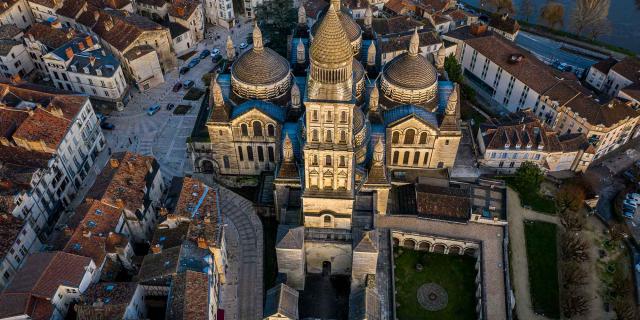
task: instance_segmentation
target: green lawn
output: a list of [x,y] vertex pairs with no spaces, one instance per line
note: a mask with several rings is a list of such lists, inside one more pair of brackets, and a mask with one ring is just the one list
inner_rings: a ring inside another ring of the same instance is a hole
[[520,190],[514,183],[514,177],[501,177],[501,179],[505,180],[508,186],[512,188],[514,191],[518,192],[522,206],[527,206],[536,211],[547,214],[555,215],[557,214],[555,202],[553,198],[542,195],[538,192],[533,192],[529,190]]
[[[445,319],[478,319],[475,310],[475,280],[476,272],[474,267],[476,258],[468,256],[448,255],[409,250],[402,247],[403,253],[395,260],[396,298],[396,310],[397,318],[401,320]],[[448,296],[448,304],[445,309],[435,312],[431,312],[422,308],[417,300],[417,289],[422,285],[430,282],[437,283],[447,290]],[[416,263],[422,264],[424,268],[420,273],[415,268]]]
[[536,221],[525,221],[525,235],[531,298],[533,307],[535,312],[553,318],[559,318],[560,314],[559,301],[558,264],[557,248],[556,244],[557,238],[557,228],[555,224]]

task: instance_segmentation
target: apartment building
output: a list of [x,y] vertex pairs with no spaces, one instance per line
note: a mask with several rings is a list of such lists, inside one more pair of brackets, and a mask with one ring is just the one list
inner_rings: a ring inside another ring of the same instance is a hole
[[601,61],[595,64],[589,69],[586,80],[592,87],[612,97],[617,97],[632,102],[636,107],[640,107],[640,59],[633,57],[627,57],[620,61],[617,61],[613,59],[609,59]]
[[536,117],[531,110],[528,109],[507,115],[500,119],[492,119],[482,124],[477,134],[478,147],[483,157],[479,161],[481,166],[494,169],[501,172],[514,172],[526,161],[535,163],[544,170],[551,172],[567,170],[581,172],[585,171],[595,156],[595,149],[588,141],[585,134],[580,133],[568,134],[560,136]]
[[35,71],[43,77],[49,75],[49,70],[43,58],[46,54],[62,46],[69,41],[77,36],[78,32],[74,29],[62,25],[62,24],[58,22],[56,23],[34,23],[26,32],[24,39],[26,49],[30,56],[33,62]]
[[[379,53],[380,66],[383,66],[394,58],[406,52],[413,34],[413,30],[398,34],[391,34],[386,36],[380,37],[376,40],[376,48]],[[419,40],[419,53],[425,57],[429,57],[432,54],[437,53],[443,43],[437,33],[431,30],[418,30]]]
[[135,8],[137,13],[155,21],[161,21],[167,16],[170,5],[170,3],[164,0],[136,0],[135,3]]
[[0,26],[0,71],[2,75],[8,78],[15,77],[23,77],[28,74],[35,68],[28,51],[22,40],[24,33],[14,25],[10,25],[4,25]]
[[234,26],[235,15],[232,0],[204,0],[203,4],[205,17],[207,23],[219,25],[226,28],[230,28]]
[[0,290],[6,287],[9,282],[15,275],[22,265],[29,253],[38,250],[42,245],[35,232],[27,222],[15,217],[10,214],[4,212],[0,208],[0,224],[2,227],[0,231]]
[[8,25],[12,24],[16,26],[21,29],[24,29],[31,25],[34,21],[31,10],[26,0],[8,0],[0,3],[0,25]]
[[63,0],[27,0],[35,21],[38,22],[50,21],[54,21],[57,17],[56,11],[62,7],[64,2]]
[[462,66],[466,82],[474,87],[477,93],[493,105],[508,112],[515,112],[522,109],[530,108],[532,112],[560,135],[575,133],[584,133],[595,148],[595,158],[600,157],[628,141],[637,123],[638,113],[631,102],[626,102],[616,98],[608,102],[602,102],[596,99],[595,94],[581,84],[573,73],[560,72],[542,62],[532,55],[501,36],[487,30],[486,26],[477,24],[472,26],[459,29],[446,34],[443,38],[458,43],[456,55]]
[[489,30],[501,35],[507,39],[511,41],[515,41],[515,39],[519,33],[520,26],[516,19],[510,17],[508,13],[504,13],[502,14],[493,14],[490,19],[488,30]]
[[142,286],[134,282],[100,282],[92,285],[81,295],[80,300],[76,308],[78,320],[111,319],[145,319],[147,314],[146,306],[144,300],[145,291]]
[[123,109],[129,99],[128,86],[119,61],[105,50],[101,46],[94,37],[87,35],[80,35],[45,55],[43,60],[49,72],[50,77],[55,85],[61,89],[88,94],[94,99],[96,104],[113,105],[119,110]]
[[170,22],[179,24],[190,30],[191,36],[197,42],[204,39],[205,27],[205,23],[203,11],[203,6],[201,2],[193,0],[174,0],[169,8],[168,15]]
[[94,163],[99,153],[105,147],[105,141],[90,101],[88,97],[59,91],[53,88],[0,80],[0,198],[2,205],[2,210],[26,221],[41,239],[44,239],[56,223],[61,212],[72,200],[90,171],[94,169]]
[[0,319],[64,319],[73,303],[77,302],[84,291],[99,279],[99,274],[93,261],[89,258],[79,256],[62,252],[56,251],[54,252],[41,252],[30,255],[20,271],[5,290],[0,295]]

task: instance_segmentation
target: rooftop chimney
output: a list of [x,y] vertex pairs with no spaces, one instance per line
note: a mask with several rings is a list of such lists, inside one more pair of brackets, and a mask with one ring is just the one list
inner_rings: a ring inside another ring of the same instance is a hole
[[119,161],[117,159],[113,158],[110,159],[110,164],[112,168],[118,168],[119,166]]
[[93,47],[94,45],[93,38],[91,36],[87,36],[85,39],[86,43],[88,47]]
[[480,23],[476,23],[471,25],[471,33],[476,36],[480,36],[484,34],[487,30],[487,26],[484,24]]
[[185,12],[184,7],[179,6],[179,7],[176,8],[177,14],[180,16],[184,16]]
[[116,207],[119,209],[124,209],[125,205],[124,201],[122,199],[118,198],[115,202],[116,202]]
[[110,31],[113,27],[114,23],[113,22],[113,18],[110,16],[108,16],[104,23],[104,24],[106,31]]
[[161,253],[162,251],[162,247],[158,244],[155,245],[151,247],[152,253],[157,254],[157,253]]
[[90,238],[92,234],[91,231],[86,230],[84,231],[83,232],[83,236],[85,237]]
[[70,47],[68,47],[65,51],[65,52],[67,59],[72,59],[74,55],[73,49]]
[[19,74],[15,74],[10,77],[10,81],[14,84],[17,84],[21,82],[21,78]]

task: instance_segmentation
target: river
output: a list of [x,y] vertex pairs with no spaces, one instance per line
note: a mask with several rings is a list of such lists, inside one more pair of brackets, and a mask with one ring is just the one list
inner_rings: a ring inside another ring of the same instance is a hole
[[[640,54],[640,0],[611,0],[611,6],[609,12],[609,20],[611,24],[612,30],[610,34],[599,37],[598,40],[629,49],[634,51]],[[575,5],[575,0],[556,0],[565,5],[565,9],[564,30],[571,31],[570,15]],[[536,18],[547,0],[532,0],[535,4],[537,14],[530,18],[530,22],[535,23]],[[480,0],[463,0],[459,2],[469,3],[474,6],[479,7]],[[517,12],[521,0],[514,0]]]

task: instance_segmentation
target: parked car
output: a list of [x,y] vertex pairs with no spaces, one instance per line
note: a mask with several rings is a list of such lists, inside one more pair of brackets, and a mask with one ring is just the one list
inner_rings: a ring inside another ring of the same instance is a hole
[[248,45],[244,42],[243,41],[240,45],[240,49],[244,49],[247,48]]
[[101,126],[102,129],[107,130],[113,130],[115,127],[115,125],[111,123],[106,122],[102,122],[100,126]]
[[220,50],[218,48],[214,48],[211,53],[212,56],[216,55],[220,53]]
[[211,52],[207,49],[206,49],[202,51],[199,56],[200,58],[201,59],[202,59],[210,55]]
[[185,67],[180,68],[180,69],[179,73],[183,75],[187,73],[189,73],[187,72],[191,69],[190,68],[185,66]]
[[199,58],[195,58],[193,59],[189,62],[187,66],[190,68],[193,68],[199,64],[200,60]]
[[147,114],[150,116],[154,115],[156,113],[160,110],[160,106],[159,104],[155,104],[147,109]]
[[168,105],[167,103],[166,110],[170,110],[169,111],[173,109],[175,106],[173,103],[169,103]]
[[222,59],[222,56],[219,54],[215,54],[217,55],[212,56],[212,62],[215,63],[216,63]]
[[184,80],[183,86],[185,89],[189,89],[195,85],[194,81],[190,80],[186,80],[185,82]]
[[172,91],[174,92],[178,92],[182,87],[182,83],[181,82],[177,82],[173,87]]
[[106,120],[106,116],[104,114],[100,113],[96,113],[96,117],[98,118],[99,123],[104,123]]

